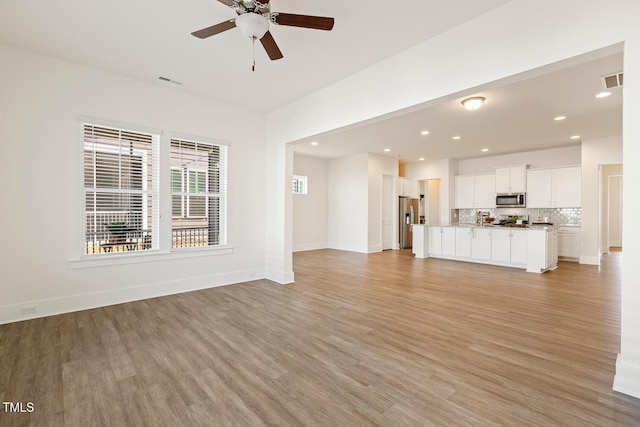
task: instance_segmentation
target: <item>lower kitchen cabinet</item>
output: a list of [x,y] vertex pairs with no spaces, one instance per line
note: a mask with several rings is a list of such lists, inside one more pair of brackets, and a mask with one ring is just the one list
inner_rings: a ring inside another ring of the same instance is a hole
[[558,230],[550,227],[521,229],[517,228],[485,227],[469,225],[470,226],[422,226],[429,230],[422,229],[422,235],[413,244],[424,244],[423,238],[428,235],[428,252],[414,252],[417,258],[425,258],[432,257],[520,268],[525,268],[527,272],[540,273],[557,268],[558,248]]
[[491,229],[491,260],[502,263],[525,265],[527,264],[527,230],[511,229]]
[[456,227],[448,226],[438,226],[434,227],[429,227],[429,254],[433,255],[456,256]]
[[473,227],[455,227],[455,254],[457,257],[470,258],[471,256],[472,237],[473,231]]
[[527,265],[527,271],[539,273],[545,271],[557,268],[558,254],[558,229],[537,229],[529,231],[528,240],[528,251],[529,253]]
[[488,228],[476,227],[473,230],[473,234],[471,244],[471,258],[478,260],[491,260],[491,239],[492,229]]

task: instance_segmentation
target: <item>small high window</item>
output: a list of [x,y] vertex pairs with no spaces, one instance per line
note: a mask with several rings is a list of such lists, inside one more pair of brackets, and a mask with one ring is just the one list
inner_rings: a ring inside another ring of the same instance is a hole
[[307,194],[307,176],[294,175],[293,178],[293,193],[296,194]]

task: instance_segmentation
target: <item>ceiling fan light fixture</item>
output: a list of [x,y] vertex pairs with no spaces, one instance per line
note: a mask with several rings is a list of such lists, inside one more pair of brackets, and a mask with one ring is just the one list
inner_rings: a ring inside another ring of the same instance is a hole
[[482,106],[486,99],[483,97],[472,97],[465,99],[461,102],[464,107],[468,110],[476,110],[480,108]]
[[269,29],[269,20],[262,16],[256,13],[247,13],[237,16],[234,23],[240,30],[245,37],[252,39],[261,39]]

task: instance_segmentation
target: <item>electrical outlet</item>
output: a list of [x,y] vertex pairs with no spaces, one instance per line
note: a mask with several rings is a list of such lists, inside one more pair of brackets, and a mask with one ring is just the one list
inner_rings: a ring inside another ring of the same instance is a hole
[[21,312],[23,315],[37,313],[38,309],[38,306],[36,305],[31,305],[29,306],[25,306],[21,307]]

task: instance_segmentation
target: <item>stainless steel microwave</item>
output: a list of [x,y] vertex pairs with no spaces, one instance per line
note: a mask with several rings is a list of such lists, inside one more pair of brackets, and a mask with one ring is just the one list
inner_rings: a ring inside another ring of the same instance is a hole
[[516,193],[512,194],[496,194],[496,208],[505,207],[517,207],[522,208],[526,207],[526,197],[525,193]]

